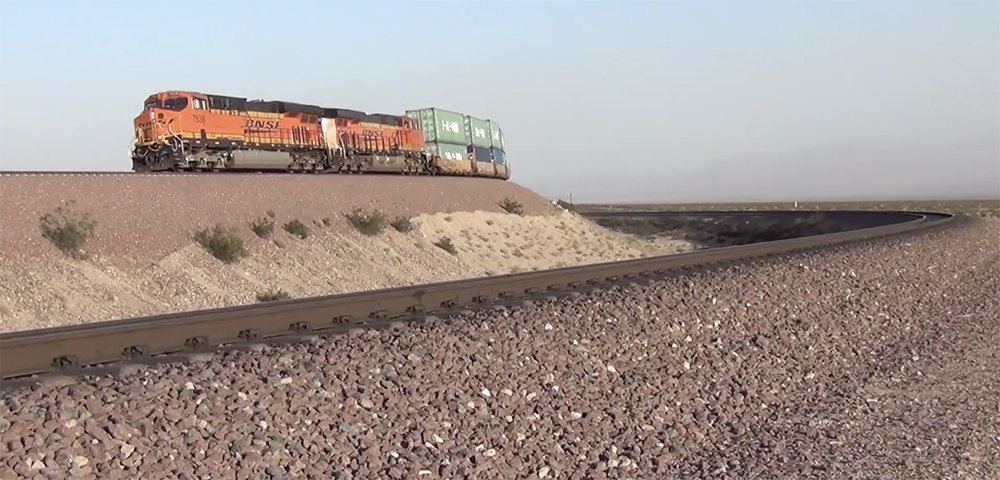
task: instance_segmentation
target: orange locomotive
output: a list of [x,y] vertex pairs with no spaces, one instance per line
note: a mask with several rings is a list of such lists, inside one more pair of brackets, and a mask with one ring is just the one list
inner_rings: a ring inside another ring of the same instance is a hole
[[[166,91],[149,96],[144,103],[144,112],[134,119],[135,135],[132,157],[134,171],[272,171],[330,173],[354,173],[377,172],[405,174],[443,174],[442,159],[425,151],[425,135],[415,118],[383,114],[369,114],[354,110],[323,107],[278,101],[249,100],[245,98],[178,91]],[[468,168],[471,175],[507,178],[495,173]]]

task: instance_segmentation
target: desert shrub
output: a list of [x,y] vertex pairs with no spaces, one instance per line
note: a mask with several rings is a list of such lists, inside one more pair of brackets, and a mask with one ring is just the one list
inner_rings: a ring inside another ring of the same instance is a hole
[[415,227],[410,219],[406,217],[398,217],[389,223],[396,230],[401,233],[411,232]]
[[289,233],[302,239],[308,238],[309,232],[309,228],[303,223],[299,219],[295,219],[283,225],[283,229]]
[[331,219],[327,217],[326,217],[322,219],[322,222],[324,226],[330,226],[331,224]]
[[248,255],[243,239],[232,229],[220,225],[216,225],[210,229],[206,229],[199,231],[195,234],[195,238],[201,246],[217,259],[225,263],[235,263],[240,259]]
[[251,222],[250,227],[251,229],[258,237],[263,238],[270,236],[273,231],[275,223],[273,220],[275,216],[274,212],[269,210],[266,216],[255,220]]
[[376,210],[366,214],[362,209],[357,208],[350,213],[345,215],[351,225],[361,233],[368,236],[376,236],[383,230],[388,222],[385,215],[381,212]]
[[257,298],[259,302],[268,302],[286,300],[293,298],[290,294],[280,289],[277,290],[271,291],[258,293]]
[[449,237],[443,237],[443,238],[435,242],[434,241],[434,245],[452,254],[453,255],[457,255],[458,253],[456,248]]
[[575,212],[577,207],[573,204],[563,200],[562,199],[558,199],[556,203],[561,207],[566,210],[573,212]]
[[92,237],[98,223],[85,214],[77,214],[68,207],[75,202],[68,202],[67,206],[60,206],[54,212],[44,215],[40,220],[40,226],[43,236],[52,242],[57,248],[73,258],[81,259],[86,258],[86,254],[80,250],[88,239]]
[[503,209],[509,213],[520,215],[523,214],[523,208],[522,204],[506,196],[499,204]]

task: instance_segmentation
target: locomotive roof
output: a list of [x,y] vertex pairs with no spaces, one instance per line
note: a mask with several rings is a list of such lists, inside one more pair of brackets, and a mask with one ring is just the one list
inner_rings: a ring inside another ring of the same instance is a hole
[[398,115],[380,113],[370,114],[359,110],[331,107],[323,107],[316,105],[291,102],[277,100],[249,99],[245,97],[241,97],[189,91],[170,90],[162,92],[177,95],[181,94],[205,96],[209,98],[210,105],[214,108],[280,113],[301,113],[312,114],[320,116],[349,118],[385,123],[398,124],[400,116]]

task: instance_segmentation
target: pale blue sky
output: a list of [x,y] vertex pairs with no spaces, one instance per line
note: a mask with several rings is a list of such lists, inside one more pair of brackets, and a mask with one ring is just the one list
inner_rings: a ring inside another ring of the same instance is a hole
[[546,195],[584,201],[689,201],[957,195],[1000,195],[1000,2],[949,1],[591,2],[253,2],[2,1],[0,11],[0,170],[128,170],[131,123],[148,94],[170,88],[388,112],[434,105],[496,120],[503,126],[515,181]]

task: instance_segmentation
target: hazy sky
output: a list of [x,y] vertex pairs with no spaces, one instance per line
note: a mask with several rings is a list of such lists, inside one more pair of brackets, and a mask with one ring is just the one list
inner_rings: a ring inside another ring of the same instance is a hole
[[950,1],[590,2],[258,2],[2,1],[0,11],[0,170],[128,170],[132,122],[147,95],[161,90],[178,89],[387,112],[434,105],[498,121],[504,129],[514,181],[546,195],[584,201],[687,201],[875,197],[1000,196],[1000,1]]

